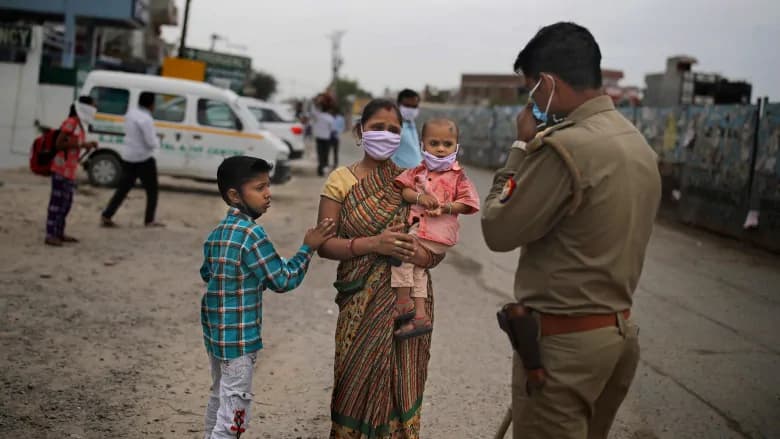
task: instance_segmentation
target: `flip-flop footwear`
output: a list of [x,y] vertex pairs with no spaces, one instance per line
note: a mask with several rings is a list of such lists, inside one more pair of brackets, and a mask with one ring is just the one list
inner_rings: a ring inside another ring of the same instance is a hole
[[415,312],[414,301],[409,300],[402,302],[396,302],[394,310],[394,318],[395,322],[405,322],[414,318]]
[[427,317],[416,318],[416,317],[411,320],[400,329],[394,333],[395,338],[399,340],[403,340],[427,334],[432,332],[432,321]]

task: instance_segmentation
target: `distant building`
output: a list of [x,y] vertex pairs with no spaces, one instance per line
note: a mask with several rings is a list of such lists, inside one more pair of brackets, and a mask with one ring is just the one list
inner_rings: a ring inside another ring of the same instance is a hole
[[517,104],[521,102],[520,98],[527,93],[523,76],[512,74],[462,74],[460,89],[458,96],[458,102],[462,104],[481,105],[506,105]]
[[692,71],[692,66],[697,63],[696,59],[690,56],[681,55],[668,58],[665,72],[645,75],[646,87],[643,102],[645,106],[665,107],[689,104],[702,105],[751,103],[752,85],[744,81],[731,81],[718,74],[696,72]]
[[426,85],[423,90],[421,94],[422,101],[426,102],[439,103],[448,103],[454,100],[457,94],[457,90],[443,89],[434,86]]
[[[529,90],[525,87],[525,81],[523,77],[515,74],[462,74],[460,91],[454,99],[459,103],[477,105],[514,105],[524,103]],[[618,83],[624,76],[623,72],[619,70],[603,69],[602,74],[603,83],[605,92],[612,98],[616,105],[640,105],[640,87],[622,86]]]
[[624,74],[622,70],[602,69],[602,80],[604,92],[611,97],[616,106],[637,106],[641,103],[640,88],[635,86],[622,86],[618,83],[624,78]]
[[0,0],[0,14],[2,21],[22,26],[43,25],[43,39],[35,44],[42,44],[41,68],[43,81],[56,80],[66,85],[74,85],[75,70],[86,71],[97,68],[145,72],[156,72],[164,57],[171,51],[161,37],[161,26],[177,25],[177,10],[174,0],[87,0],[64,2],[46,1]]

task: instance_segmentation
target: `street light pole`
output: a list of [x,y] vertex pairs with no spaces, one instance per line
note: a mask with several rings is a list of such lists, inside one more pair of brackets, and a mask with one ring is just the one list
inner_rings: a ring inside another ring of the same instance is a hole
[[346,31],[341,30],[335,31],[327,36],[331,39],[332,47],[332,84],[334,96],[338,101],[338,74],[343,62],[340,49],[341,39],[344,35]]
[[181,57],[183,56],[186,45],[186,39],[188,27],[188,21],[190,5],[190,0],[186,0],[185,7],[183,26],[180,41],[178,56]]

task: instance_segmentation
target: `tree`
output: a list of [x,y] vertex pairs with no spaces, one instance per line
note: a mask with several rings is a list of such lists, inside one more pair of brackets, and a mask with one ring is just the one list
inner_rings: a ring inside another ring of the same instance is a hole
[[271,74],[261,71],[255,71],[250,83],[255,92],[251,95],[261,100],[266,100],[272,96],[277,90],[277,81]]
[[336,82],[335,87],[331,87],[333,92],[336,93],[338,100],[338,106],[343,112],[349,108],[350,103],[349,99],[352,98],[366,97],[370,98],[371,94],[360,87],[357,80],[352,80],[345,78],[339,78]]

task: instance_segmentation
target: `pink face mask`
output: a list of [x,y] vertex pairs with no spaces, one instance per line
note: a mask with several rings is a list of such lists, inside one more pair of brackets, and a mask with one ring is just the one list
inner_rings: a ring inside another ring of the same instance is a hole
[[401,138],[400,134],[393,133],[383,130],[381,131],[365,131],[362,135],[362,145],[369,156],[374,159],[380,161],[386,160],[393,155],[400,145]]
[[456,147],[456,151],[449,155],[440,158],[424,150],[422,152],[423,156],[423,160],[427,169],[434,172],[442,172],[451,170],[456,161],[458,150]]

